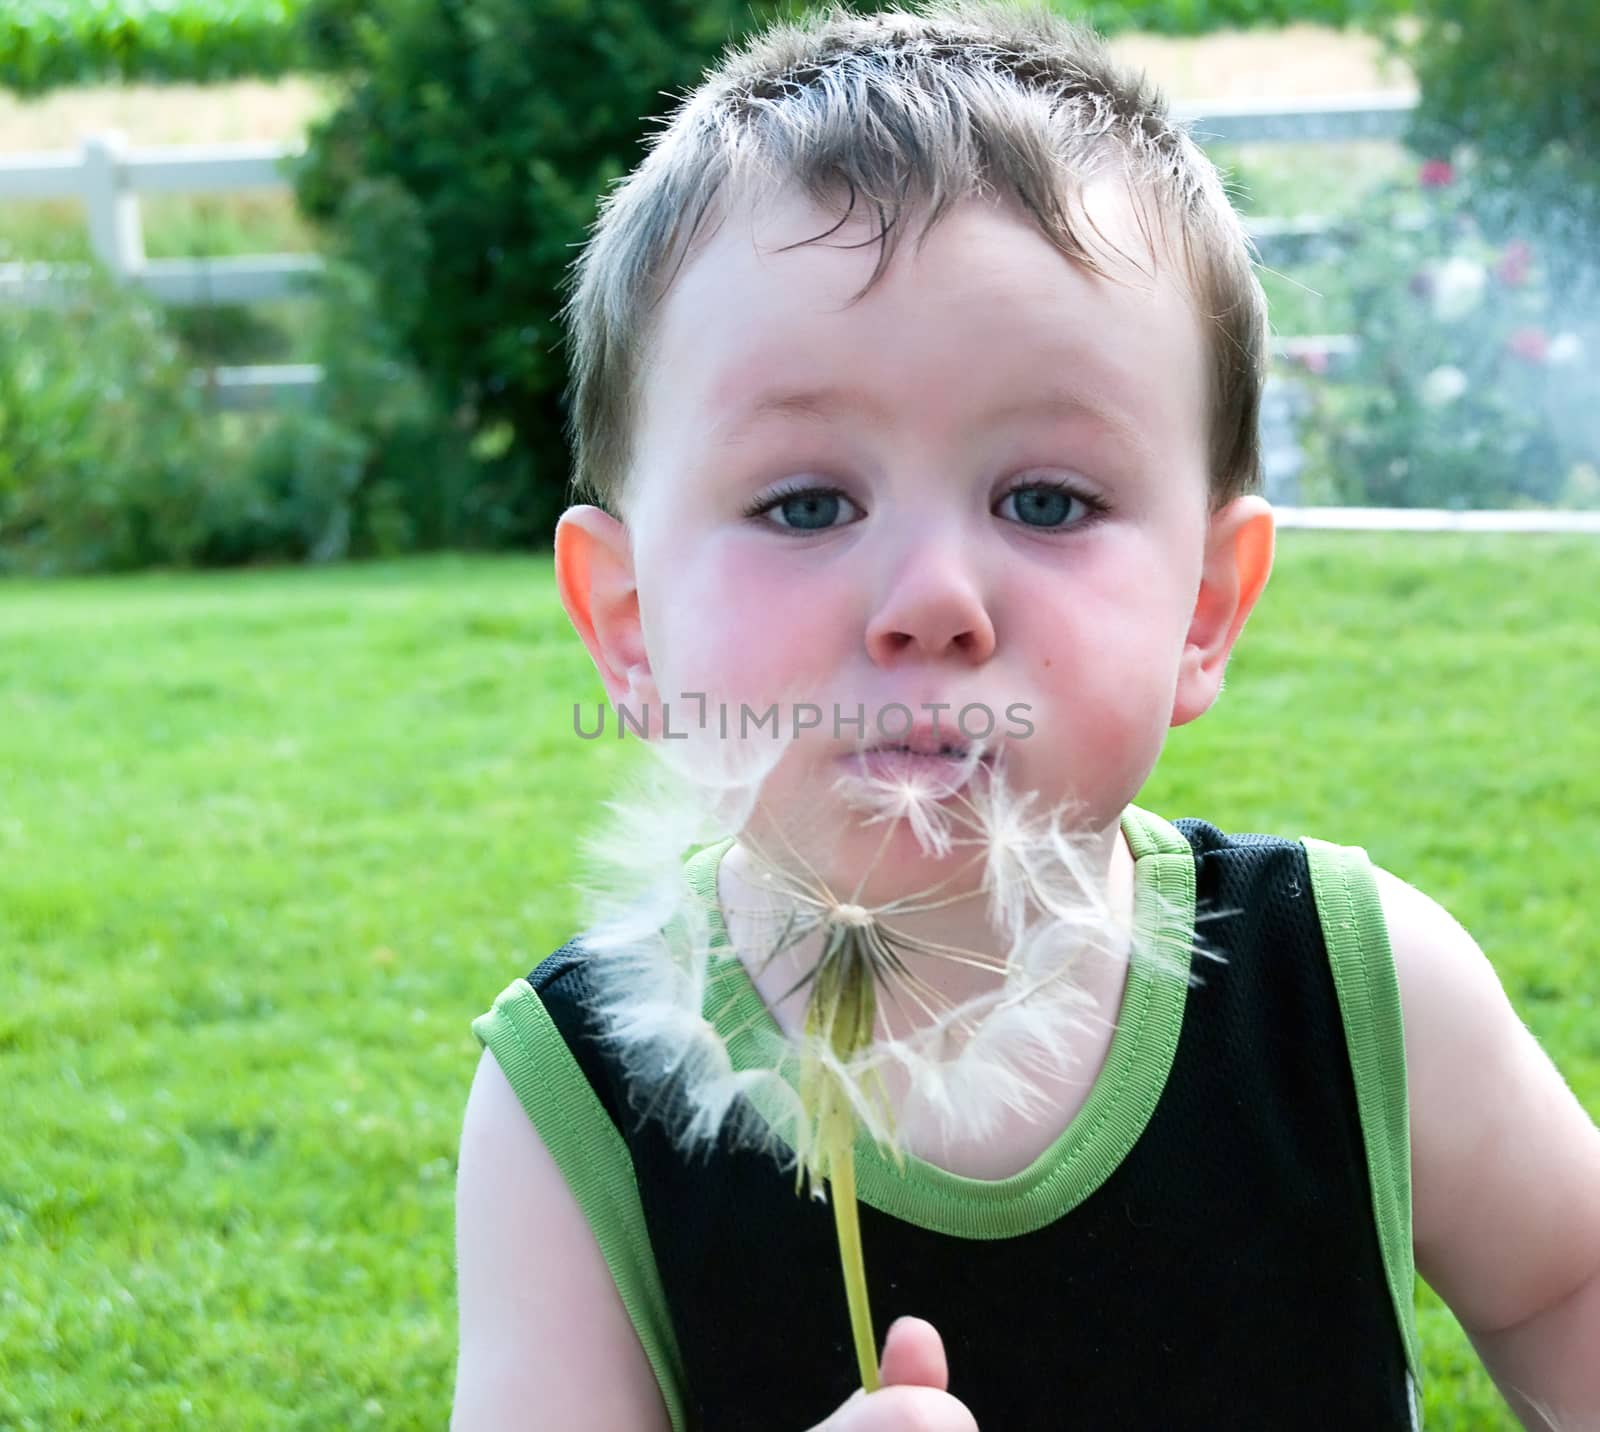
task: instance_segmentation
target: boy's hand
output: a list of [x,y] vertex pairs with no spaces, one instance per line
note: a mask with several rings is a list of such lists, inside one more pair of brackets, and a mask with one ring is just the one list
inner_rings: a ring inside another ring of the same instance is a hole
[[844,1405],[811,1432],[979,1432],[970,1410],[947,1393],[948,1369],[941,1337],[931,1324],[919,1318],[901,1317],[889,1328],[880,1367],[882,1387],[870,1395],[858,1389]]

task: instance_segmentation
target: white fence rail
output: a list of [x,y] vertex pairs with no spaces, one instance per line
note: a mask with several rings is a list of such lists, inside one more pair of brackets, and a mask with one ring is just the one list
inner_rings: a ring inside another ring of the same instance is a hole
[[[92,252],[116,280],[139,284],[164,304],[184,306],[255,302],[289,294],[304,276],[321,267],[315,255],[296,254],[155,260],[145,257],[139,195],[285,189],[290,183],[289,169],[300,156],[275,145],[179,146],[145,150],[131,149],[122,134],[110,132],[86,137],[78,153],[53,152],[0,156],[0,199],[78,198],[84,205]],[[71,266],[15,263],[0,265],[0,301],[33,306],[58,302],[76,275]]]
[[1394,91],[1319,98],[1313,101],[1271,100],[1237,102],[1225,107],[1200,104],[1179,104],[1172,107],[1174,118],[1188,125],[1194,138],[1206,146],[1218,144],[1339,142],[1401,138],[1416,100],[1411,92]]
[[[245,304],[291,295],[322,268],[317,255],[291,254],[151,259],[145,253],[139,202],[141,195],[287,189],[300,152],[265,143],[135,149],[116,131],[85,137],[80,150],[0,156],[0,200],[79,199],[84,205],[92,253],[117,281],[138,285],[163,304],[178,306]],[[1203,144],[1324,143],[1400,137],[1414,102],[1410,94],[1394,93],[1320,99],[1314,102],[1274,101],[1218,106],[1174,106],[1174,113]],[[305,399],[321,379],[315,364],[220,368],[196,376],[211,388],[219,407],[256,408]],[[62,303],[82,273],[82,266],[0,263],[0,303],[39,306]],[[1248,226],[1269,262],[1327,230],[1328,221],[1317,216],[1253,219]],[[1280,356],[1311,348],[1330,354],[1347,350],[1350,339],[1333,336],[1281,342]],[[1269,383],[1269,431],[1292,438],[1282,386]]]
[[1600,535],[1600,512],[1564,510],[1472,510],[1342,507],[1297,507],[1274,503],[1274,519],[1277,527],[1322,530],[1436,532],[1585,534]]

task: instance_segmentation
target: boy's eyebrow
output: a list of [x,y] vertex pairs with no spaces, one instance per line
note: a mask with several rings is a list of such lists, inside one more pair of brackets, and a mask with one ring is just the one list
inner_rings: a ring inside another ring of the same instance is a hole
[[[714,439],[719,445],[732,445],[761,420],[773,417],[824,419],[844,414],[881,419],[886,415],[886,407],[867,392],[834,384],[789,391],[777,390],[761,393],[712,430]],[[1087,417],[1142,449],[1148,446],[1140,428],[1119,410],[1081,392],[1061,387],[1036,393],[1004,404],[984,415],[991,422],[1036,415],[1066,418]]]

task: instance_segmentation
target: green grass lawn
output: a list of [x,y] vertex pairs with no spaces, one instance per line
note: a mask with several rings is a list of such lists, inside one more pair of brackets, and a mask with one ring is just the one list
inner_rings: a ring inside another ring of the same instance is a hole
[[[618,768],[616,743],[574,744],[571,705],[598,701],[601,689],[555,598],[548,559],[443,559],[330,569],[0,586],[0,1058],[6,1107],[0,1166],[0,1427],[439,1428],[448,1414],[454,1344],[451,1184],[459,1119],[477,1055],[468,1021],[573,929],[573,840]],[[1600,858],[1600,645],[1591,611],[1600,550],[1592,540],[1287,533],[1276,579],[1214,714],[1177,734],[1143,802],[1167,814],[1356,843],[1440,899],[1480,937],[1522,1013],[1593,1112],[1600,1112],[1597,946],[1586,902]],[[1430,1429],[1482,1432],[1514,1427],[1442,1305],[1424,1298]]]

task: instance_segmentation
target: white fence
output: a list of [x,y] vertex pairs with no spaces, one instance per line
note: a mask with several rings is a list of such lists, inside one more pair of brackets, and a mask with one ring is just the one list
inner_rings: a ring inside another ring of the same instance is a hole
[[[0,199],[78,199],[84,206],[92,252],[116,280],[137,285],[170,307],[246,304],[290,295],[322,266],[316,254],[291,254],[155,259],[145,255],[139,200],[143,194],[286,190],[298,153],[274,145],[244,144],[133,149],[116,131],[86,137],[80,150],[0,156]],[[234,409],[270,406],[281,400],[302,400],[321,379],[316,364],[218,368],[196,376],[211,387],[219,406]],[[39,307],[64,301],[81,268],[37,263],[0,263],[0,303]]]
[[[81,150],[0,156],[0,200],[75,198],[84,204],[92,252],[116,280],[140,286],[164,305],[180,306],[243,304],[290,295],[322,266],[315,255],[291,254],[153,259],[145,255],[139,200],[144,194],[286,190],[300,153],[271,145],[247,144],[136,149],[114,131],[85,138]],[[1410,94],[1370,94],[1305,103],[1285,101],[1213,107],[1175,105],[1175,114],[1203,144],[1318,143],[1400,137],[1413,102]],[[322,377],[315,364],[218,368],[199,375],[220,408],[241,409],[305,400]],[[1277,378],[1269,380],[1263,424],[1270,493],[1289,498],[1300,457],[1293,433],[1294,390]],[[0,263],[0,303],[35,306],[59,303],[71,290],[72,266]],[[1328,219],[1315,215],[1252,219],[1248,225],[1264,259],[1280,263],[1328,228]],[[1332,355],[1349,350],[1352,340],[1339,334],[1279,341],[1278,355],[1289,359],[1308,348]]]
[[[286,169],[299,156],[273,145],[184,146],[145,150],[130,149],[122,135],[114,132],[86,137],[80,151],[0,156],[0,198],[31,199],[75,198],[84,203],[92,251],[116,279],[138,283],[163,303],[178,306],[248,303],[284,295],[298,278],[321,267],[314,255],[268,255],[228,258],[150,259],[145,256],[138,198],[146,194],[284,189],[290,182]],[[35,305],[55,301],[65,274],[45,264],[0,264],[0,301]]]

